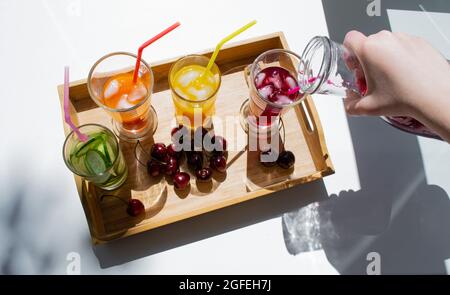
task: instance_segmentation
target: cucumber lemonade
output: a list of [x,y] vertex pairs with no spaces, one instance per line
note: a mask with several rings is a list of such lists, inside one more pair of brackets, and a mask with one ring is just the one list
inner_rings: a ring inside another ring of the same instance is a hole
[[106,128],[100,125],[94,124],[80,126],[80,131],[88,135],[88,140],[82,143],[73,132],[69,134],[64,145],[63,152],[65,162],[69,169],[76,174],[95,184],[99,187],[108,190],[112,190],[120,186],[127,179],[127,168],[122,154],[114,134]]

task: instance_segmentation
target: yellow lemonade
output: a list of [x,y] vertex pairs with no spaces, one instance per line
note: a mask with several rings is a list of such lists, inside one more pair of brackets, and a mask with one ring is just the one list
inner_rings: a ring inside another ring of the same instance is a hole
[[172,95],[175,107],[176,116],[179,122],[184,124],[188,123],[192,127],[196,127],[204,124],[205,120],[213,115],[215,110],[215,102],[220,81],[220,74],[207,71],[205,67],[200,65],[188,65],[181,68],[172,75],[170,77],[171,81]]

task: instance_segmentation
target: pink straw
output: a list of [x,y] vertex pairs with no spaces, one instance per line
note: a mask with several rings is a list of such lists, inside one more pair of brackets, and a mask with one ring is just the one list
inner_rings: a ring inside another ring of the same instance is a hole
[[176,23],[167,28],[141,45],[138,50],[138,53],[135,67],[133,77],[133,83],[136,83],[138,75],[141,59],[142,53],[145,48],[162,37],[176,28],[181,24],[177,21]]
[[298,86],[294,88],[289,90],[288,93],[288,95],[291,95],[297,93],[300,89],[300,87]]
[[76,134],[80,141],[85,142],[88,140],[88,136],[85,134],[81,133],[77,127],[75,126],[71,120],[69,110],[69,67],[67,66],[65,67],[64,82],[64,115],[65,121],[75,133]]

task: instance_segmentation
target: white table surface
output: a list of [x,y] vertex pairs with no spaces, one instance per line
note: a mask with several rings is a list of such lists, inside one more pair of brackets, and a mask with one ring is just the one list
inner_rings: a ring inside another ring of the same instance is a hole
[[[281,215],[295,209],[296,199],[338,195],[342,192],[361,189],[357,163],[348,121],[341,100],[328,97],[314,97],[321,118],[336,174],[320,182],[277,194],[283,204],[272,210],[274,201],[265,201],[226,211],[239,219],[228,224],[227,216],[219,213],[151,234],[145,234],[125,239],[108,246],[92,247],[85,217],[74,183],[73,177],[62,162],[61,149],[64,138],[56,85],[63,83],[63,67],[70,64],[72,80],[86,77],[91,65],[102,55],[115,51],[134,51],[140,43],[176,20],[182,23],[181,27],[145,51],[144,60],[154,61],[210,48],[223,36],[250,20],[257,19],[258,24],[235,40],[239,40],[283,30],[292,50],[300,53],[311,36],[328,34],[321,1],[294,0],[290,1],[105,1],[57,0],[27,1],[0,0],[0,52],[1,78],[0,97],[2,104],[0,119],[1,141],[0,152],[0,273],[34,274],[39,273],[66,274],[68,252],[77,252],[81,257],[81,274],[336,274],[340,272],[331,252],[327,252],[327,247],[317,247],[309,251],[288,251],[282,226],[283,220],[293,215]],[[450,192],[450,155],[448,145],[434,140],[419,139],[426,180],[428,184],[436,184],[445,190],[447,197]],[[375,162],[381,155],[368,152],[367,156]],[[384,172],[378,166],[372,173],[378,175]],[[372,249],[361,247],[359,256]],[[314,204],[305,208],[314,214]],[[369,235],[374,240],[383,231]],[[261,214],[252,216],[254,210],[262,210]],[[401,207],[393,206],[394,215]],[[392,251],[399,250],[390,245]]]

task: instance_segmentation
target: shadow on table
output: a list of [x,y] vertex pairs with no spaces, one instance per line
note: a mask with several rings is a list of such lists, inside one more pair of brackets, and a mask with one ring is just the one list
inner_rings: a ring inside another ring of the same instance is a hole
[[436,185],[427,185],[421,155],[416,137],[402,133],[388,126],[379,119],[373,118],[348,118],[357,161],[361,186],[359,191],[342,191],[339,196],[333,195],[327,200],[307,206],[283,216],[283,231],[287,248],[291,254],[297,254],[302,252],[323,249],[330,263],[342,274],[365,274],[368,264],[367,255],[371,252],[379,252],[381,259],[381,273],[386,274],[446,274],[444,260],[450,258],[450,235],[446,227],[450,222],[450,204],[447,193]]
[[[302,252],[323,249],[330,263],[342,274],[365,274],[369,262],[366,256],[371,252],[378,252],[381,258],[381,274],[446,274],[444,260],[450,258],[450,235],[446,226],[450,226],[450,202],[447,193],[436,185],[427,185],[424,168],[417,137],[399,131],[389,126],[377,118],[367,118],[349,117],[348,121],[354,147],[361,186],[359,191],[342,191],[339,196],[333,195],[328,200],[304,207],[283,216],[283,231],[288,252],[295,255]],[[368,2],[355,0],[340,1],[322,0],[331,39],[342,42],[346,32],[352,29],[357,29],[367,34],[390,28],[385,9],[382,17],[370,19],[363,13]],[[414,5],[424,1],[382,1],[383,9],[390,8],[402,9],[401,3],[405,4],[404,9],[413,9]],[[442,1],[427,1],[424,5],[431,11],[439,11],[439,2],[444,10],[449,11],[450,3]]]
[[101,267],[105,268],[135,260],[147,256],[218,235],[237,229],[281,216],[282,214],[318,201],[325,200],[328,196],[323,181],[317,181],[312,183],[299,186],[267,196],[262,197],[216,211],[205,214],[146,232],[102,245],[93,246],[93,250],[99,261]]

